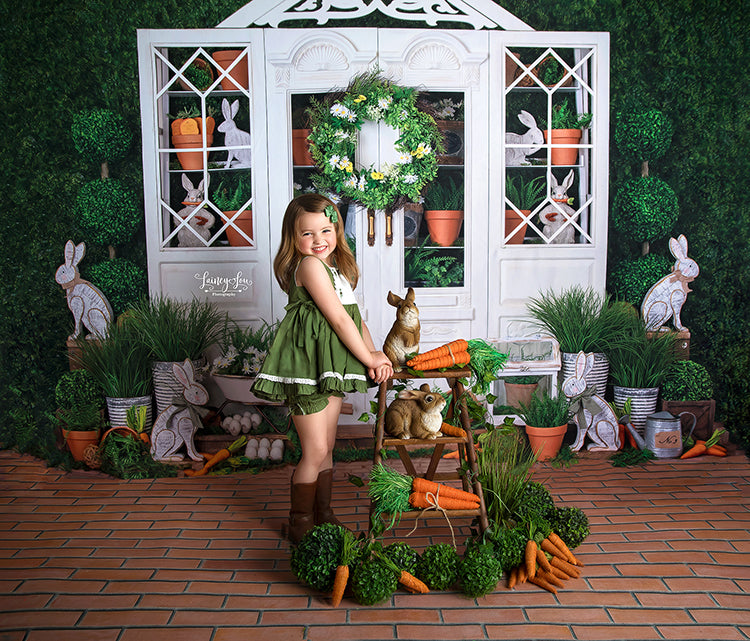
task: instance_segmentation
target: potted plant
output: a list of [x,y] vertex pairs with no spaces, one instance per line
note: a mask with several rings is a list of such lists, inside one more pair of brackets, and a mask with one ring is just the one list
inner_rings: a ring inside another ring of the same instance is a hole
[[177,301],[164,296],[140,299],[129,312],[135,330],[149,350],[152,362],[153,386],[158,414],[171,405],[174,396],[182,396],[182,386],[172,372],[173,362],[181,363],[188,359],[192,360],[194,372],[199,372],[205,364],[204,352],[220,338],[226,315],[207,302],[193,298],[190,302]]
[[214,79],[214,75],[212,67],[207,60],[198,56],[190,63],[183,73],[184,79],[180,76],[179,83],[183,90],[188,91],[193,91],[192,87],[184,80],[186,79],[199,91],[206,91],[210,86]]
[[250,326],[243,328],[227,317],[224,324],[219,342],[220,354],[212,363],[211,374],[227,400],[249,404],[260,401],[249,391],[253,382],[275,337],[279,323],[269,324],[265,321],[257,328]]
[[210,198],[212,203],[222,211],[221,216],[224,221],[229,223],[226,229],[227,237],[231,246],[249,246],[253,236],[253,224],[251,202],[252,195],[251,180],[250,176],[245,174],[239,174],[234,185],[229,181],[222,181],[212,193]]
[[506,397],[506,405],[516,408],[522,405],[529,405],[531,401],[532,396],[537,389],[541,376],[537,375],[529,375],[527,376],[512,376],[503,378]]
[[298,166],[310,166],[315,164],[315,163],[310,151],[310,143],[308,138],[312,130],[307,125],[304,107],[299,107],[292,111],[292,147],[293,165]]
[[644,323],[640,317],[633,315],[628,318],[627,326],[621,330],[618,341],[611,346],[607,353],[610,365],[610,375],[613,385],[615,406],[624,407],[627,399],[631,399],[631,423],[641,433],[645,425],[646,418],[656,410],[659,391],[669,367],[675,360],[675,347],[676,335],[670,332],[661,332],[648,335]]
[[543,132],[546,142],[551,143],[550,156],[552,165],[577,165],[578,150],[576,147],[569,147],[559,146],[568,144],[579,145],[584,129],[590,126],[593,113],[579,114],[571,106],[567,99],[562,103],[552,107],[551,120],[548,127],[544,127]]
[[524,422],[526,426],[526,431],[532,451],[537,454],[538,460],[545,461],[555,457],[559,451],[567,431],[570,416],[569,401],[561,391],[557,389],[557,393],[554,397],[546,391],[538,395],[532,395],[529,404],[520,404],[518,415]]
[[78,340],[79,353],[77,361],[92,377],[104,394],[111,427],[127,427],[127,412],[129,407],[142,405],[146,407],[145,427],[152,426],[152,377],[150,352],[136,331],[130,318],[126,315],[121,322],[110,324],[107,337],[98,341]]
[[[534,73],[544,85],[549,87],[557,85],[563,78],[566,73],[566,69],[554,55],[548,55],[534,68]],[[572,76],[568,75],[560,86],[568,86],[572,85],[573,80]]]
[[407,286],[424,287],[457,287],[463,285],[464,275],[464,263],[456,256],[442,255],[439,247],[426,246],[426,239],[417,247],[406,247],[404,258],[405,282]]
[[452,176],[443,181],[435,180],[428,185],[424,193],[424,205],[425,209],[424,218],[427,224],[430,237],[437,244],[444,247],[450,246],[455,242],[459,235],[463,219],[464,195],[463,183],[456,184]]
[[[506,182],[506,200],[514,206],[527,217],[545,194],[545,181],[542,175],[527,181],[523,176],[516,177],[511,175]],[[523,244],[527,224],[525,219],[513,208],[505,210],[505,228],[506,244]]]
[[660,391],[662,401],[661,409],[678,416],[681,412],[689,412],[696,416],[696,423],[693,434],[696,438],[705,440],[710,436],[713,430],[715,414],[715,401],[713,397],[713,387],[710,375],[704,366],[692,360],[675,360],[667,370]]
[[[206,106],[206,115],[204,119],[199,108],[194,106],[183,108],[172,121],[171,125],[172,141],[172,146],[178,149],[195,149],[203,147],[203,133],[205,129],[206,147],[212,146],[215,126],[214,110],[211,106]],[[201,148],[195,151],[184,151],[176,153],[179,163],[185,171],[198,171],[203,169],[203,160],[204,152]]]
[[231,66],[230,72],[221,78],[221,88],[225,91],[238,91],[241,89],[248,89],[249,85],[248,81],[249,77],[248,72],[248,56],[244,49],[226,50],[216,51],[211,54],[213,59],[222,70],[222,72]]
[[79,462],[84,461],[84,452],[87,446],[98,444],[101,431],[104,423],[102,414],[103,406],[103,400],[102,391],[91,374],[83,369],[76,369],[62,374],[58,380],[55,389],[55,399],[57,407],[56,417],[62,432],[63,439],[74,459]]
[[575,285],[557,294],[551,289],[529,300],[527,307],[535,325],[556,338],[562,353],[562,376],[563,380],[574,374],[576,354],[581,351],[595,354],[594,368],[586,377],[588,384],[595,387],[598,394],[605,396],[608,375],[608,353],[629,323],[629,319],[637,315],[631,306],[621,303],[612,303],[610,297],[601,295],[592,289]]

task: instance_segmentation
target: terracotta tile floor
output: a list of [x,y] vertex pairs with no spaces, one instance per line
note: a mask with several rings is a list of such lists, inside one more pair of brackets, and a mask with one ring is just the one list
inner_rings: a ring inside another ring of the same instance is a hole
[[[297,583],[289,569],[288,544],[277,534],[287,512],[289,467],[255,475],[134,481],[117,480],[94,472],[62,473],[33,458],[0,450],[0,641],[169,641],[423,639],[750,639],[750,464],[742,452],[725,459],[706,457],[692,461],[660,461],[641,468],[614,469],[603,455],[588,455],[567,470],[538,464],[534,477],[546,483],[561,504],[584,507],[591,521],[591,536],[576,552],[586,564],[582,578],[568,583],[556,596],[527,584],[511,592],[501,583],[492,595],[473,601],[454,591],[416,596],[399,591],[387,604],[363,608],[348,597],[334,610],[326,597]],[[340,514],[353,529],[365,528],[368,508],[363,491],[347,482],[348,474],[367,475],[367,463],[338,464],[335,499]],[[418,548],[450,538],[446,524],[432,519],[408,539]],[[455,522],[457,540],[464,541],[469,523]],[[392,539],[404,538],[411,527],[400,527]]]

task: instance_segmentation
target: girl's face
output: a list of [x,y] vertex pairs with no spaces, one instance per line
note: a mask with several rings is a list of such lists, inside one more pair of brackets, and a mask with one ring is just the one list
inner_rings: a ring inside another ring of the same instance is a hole
[[331,257],[337,245],[335,225],[324,213],[304,212],[297,220],[296,242],[298,250],[301,254],[315,256],[323,260],[326,264],[331,265]]

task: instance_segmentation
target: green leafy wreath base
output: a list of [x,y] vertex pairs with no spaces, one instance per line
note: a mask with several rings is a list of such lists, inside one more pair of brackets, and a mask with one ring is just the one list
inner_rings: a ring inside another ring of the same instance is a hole
[[[363,74],[354,78],[345,92],[330,93],[321,101],[313,101],[307,112],[311,130],[309,137],[311,153],[319,171],[313,178],[314,185],[321,191],[328,191],[372,209],[392,210],[409,201],[418,202],[425,185],[435,179],[438,169],[437,153],[442,152],[442,137],[432,116],[419,109],[417,103],[418,92],[413,88],[400,87],[379,76],[377,71]],[[382,122],[398,130],[399,136],[394,146],[398,154],[396,162],[377,168],[373,166],[358,171],[354,166],[358,135],[363,123],[369,121]]]

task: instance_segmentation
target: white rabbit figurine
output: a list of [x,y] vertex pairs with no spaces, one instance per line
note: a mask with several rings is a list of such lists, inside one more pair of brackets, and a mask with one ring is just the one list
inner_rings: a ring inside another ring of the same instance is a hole
[[185,200],[181,203],[186,206],[176,213],[181,219],[188,219],[188,224],[195,233],[186,227],[182,227],[177,234],[180,247],[202,247],[207,245],[201,239],[208,241],[211,235],[211,228],[215,222],[215,218],[208,208],[204,207],[197,211],[198,205],[203,201],[205,189],[208,185],[210,176],[206,177],[205,186],[202,178],[196,189],[186,174],[182,174],[182,184],[187,193]]
[[[229,149],[225,169],[232,167],[251,167],[251,134],[237,128],[234,120],[239,110],[239,100],[235,100],[231,105],[225,97],[222,101],[222,113],[224,117],[224,121],[218,125],[218,131],[225,133],[225,146],[230,147],[243,147],[235,149]],[[232,160],[237,160],[234,164]]]
[[185,402],[180,402],[175,396],[175,401],[162,411],[156,419],[151,434],[151,457],[157,461],[180,461],[184,459],[183,454],[176,452],[184,444],[188,455],[193,461],[202,461],[203,457],[194,448],[193,438],[197,429],[202,426],[199,415],[194,406],[201,406],[208,402],[209,396],[205,387],[196,381],[192,364],[187,358],[182,364],[174,363],[172,367],[174,375],[183,386],[182,396]]
[[587,390],[586,376],[594,366],[594,354],[581,351],[577,355],[575,365],[575,373],[564,381],[562,387],[563,393],[572,401],[571,408],[574,413],[573,418],[578,428],[577,437],[570,450],[576,451],[580,450],[587,435],[593,442],[588,445],[588,451],[616,451],[620,448],[619,428],[617,416],[603,397],[595,393],[591,387]]
[[[565,224],[568,220],[565,215],[571,218],[575,215],[575,211],[568,203],[567,191],[570,187],[574,178],[574,173],[572,169],[563,181],[562,185],[558,184],[555,174],[550,171],[550,198],[555,202],[544,207],[538,214],[539,219],[543,227],[542,231],[547,238],[552,238],[550,244],[572,244],[575,240],[575,228],[570,224]],[[562,226],[562,230],[558,234],[552,237]]]
[[510,132],[506,132],[505,139],[506,144],[519,144],[530,145],[526,147],[506,147],[505,156],[505,162],[506,166],[530,165],[530,161],[526,157],[533,154],[539,150],[544,142],[544,137],[542,132],[538,127],[534,118],[529,112],[522,110],[518,116],[519,121],[529,128],[525,133],[521,134]]
[[648,330],[658,330],[672,317],[675,329],[679,331],[685,329],[680,318],[681,310],[690,290],[688,286],[699,274],[699,268],[696,262],[688,257],[688,241],[684,235],[680,235],[677,239],[671,237],[669,243],[670,250],[676,261],[670,274],[657,281],[647,292],[641,306],[641,314]]
[[108,331],[108,327],[113,317],[113,311],[108,301],[102,291],[88,281],[81,278],[77,266],[85,255],[85,243],[81,243],[76,246],[72,240],[67,240],[64,251],[65,262],[56,271],[55,280],[65,290],[68,306],[73,315],[75,324],[73,334],[69,335],[69,340],[75,340],[80,335],[83,325],[91,332],[86,337],[87,339],[106,338]]

